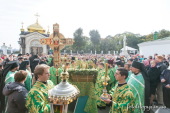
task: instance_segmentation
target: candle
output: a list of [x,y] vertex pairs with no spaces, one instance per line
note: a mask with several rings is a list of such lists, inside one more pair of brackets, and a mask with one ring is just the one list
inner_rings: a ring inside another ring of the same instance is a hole
[[105,69],[105,77],[107,77],[108,67],[108,63],[106,63],[105,66],[106,66]]

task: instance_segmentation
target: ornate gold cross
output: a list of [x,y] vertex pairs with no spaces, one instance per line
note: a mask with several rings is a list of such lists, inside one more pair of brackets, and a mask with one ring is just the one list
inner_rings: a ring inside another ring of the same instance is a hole
[[62,50],[65,46],[69,45],[73,45],[74,41],[72,38],[65,38],[64,35],[62,35],[59,31],[59,23],[58,25],[57,23],[53,25],[53,33],[48,37],[50,38],[42,38],[40,41],[41,44],[45,44],[50,46],[50,47],[53,51],[54,58],[53,63],[54,61],[54,67],[57,68],[57,67],[60,63],[61,62],[60,57],[60,50]]

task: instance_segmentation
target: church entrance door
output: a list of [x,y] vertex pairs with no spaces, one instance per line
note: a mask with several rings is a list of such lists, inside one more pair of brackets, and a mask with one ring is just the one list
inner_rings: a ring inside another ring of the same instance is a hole
[[41,47],[31,47],[31,54],[35,55],[39,54],[37,55],[41,55],[43,52],[43,48]]
[[43,53],[43,49],[41,44],[40,44],[39,40],[33,40],[32,42],[31,40],[31,45],[30,50],[31,54],[36,55],[41,55]]

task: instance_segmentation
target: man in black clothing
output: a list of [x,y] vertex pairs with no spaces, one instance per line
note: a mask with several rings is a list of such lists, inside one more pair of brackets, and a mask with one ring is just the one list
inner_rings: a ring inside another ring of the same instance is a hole
[[156,89],[159,82],[160,84],[160,77],[159,70],[156,66],[156,62],[153,60],[150,62],[151,66],[149,68],[147,72],[150,79],[150,97],[151,95],[150,100],[150,105],[154,104],[153,103],[154,97],[155,97]]
[[[32,59],[31,57],[30,60],[30,64],[31,72],[33,73],[35,68],[39,63],[40,61],[37,55],[33,55]],[[31,60],[32,60],[32,61],[31,62]]]
[[[167,70],[167,66],[163,63],[163,57],[161,56],[156,56],[157,65],[155,66],[157,67],[159,71],[159,75],[161,76],[161,74],[166,68]],[[159,81],[157,88],[157,92],[155,93],[157,93],[157,97],[158,105],[163,105],[164,104],[163,101],[163,94],[162,87],[162,83]]]
[[161,81],[163,85],[163,99],[164,103],[167,108],[170,108],[170,69],[167,69],[163,71],[161,75]]
[[46,60],[46,59],[42,57],[40,60],[40,63],[38,64],[47,64],[45,60]]

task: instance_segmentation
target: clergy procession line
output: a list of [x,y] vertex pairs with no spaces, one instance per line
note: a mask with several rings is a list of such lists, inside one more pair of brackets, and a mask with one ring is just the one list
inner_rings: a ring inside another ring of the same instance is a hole
[[[75,82],[71,82],[76,85],[80,90],[80,97],[85,98],[82,96],[88,96],[87,102],[78,102],[73,113],[98,113],[98,110],[102,111],[104,109],[108,106],[110,107],[110,113],[150,113],[151,109],[156,108],[161,105],[163,109],[170,108],[170,68],[169,70],[170,55],[162,55],[154,54],[154,56],[149,56],[149,58],[146,58],[142,55],[132,55],[128,57],[108,54],[78,54],[74,55],[67,55],[67,59],[71,60],[65,60],[66,69],[70,69],[79,70],[79,74],[88,73],[84,71],[81,72],[80,70],[84,70],[97,69],[97,75],[94,82],[90,82],[87,75],[87,81],[78,81],[81,79],[75,78],[78,80]],[[13,54],[9,55],[1,55],[0,58],[0,113],[50,113],[50,103],[48,97],[48,90],[49,90],[61,82],[60,76],[64,69],[63,68],[62,64],[57,65],[57,70],[53,64],[53,55],[32,55],[27,53],[26,55],[19,54],[18,56]],[[106,62],[109,66],[108,75],[110,79],[106,88],[108,93],[108,98],[106,99],[101,98],[104,89],[102,76],[103,78],[106,74],[105,67]],[[78,107],[82,106],[83,103],[86,106],[82,108],[82,112]],[[55,109],[55,113],[60,113],[60,109]],[[89,90],[88,94],[85,90]]]

